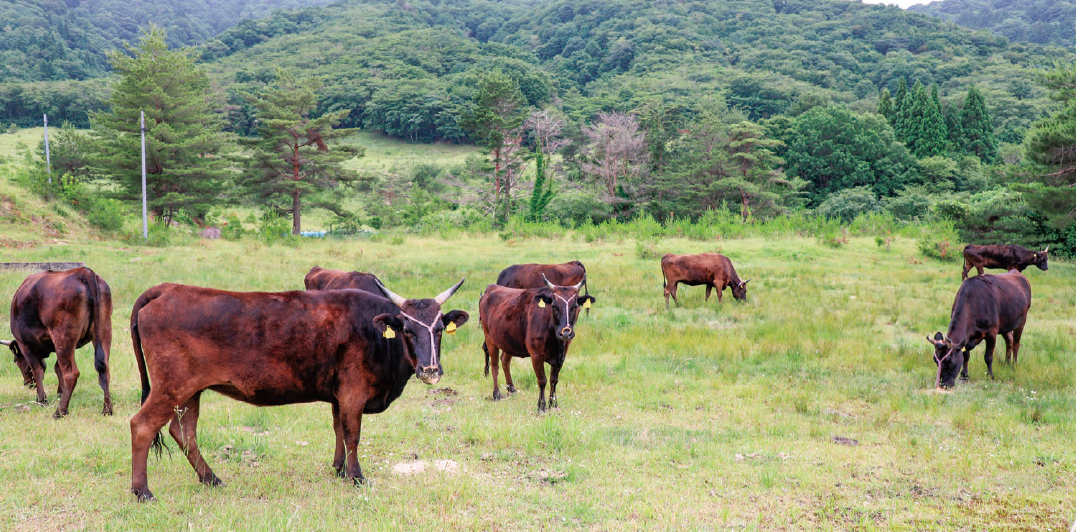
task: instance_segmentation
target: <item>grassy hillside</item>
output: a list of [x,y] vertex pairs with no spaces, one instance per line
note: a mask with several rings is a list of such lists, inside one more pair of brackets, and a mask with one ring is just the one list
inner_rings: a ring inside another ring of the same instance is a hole
[[[0,363],[0,476],[16,487],[0,495],[0,529],[345,529],[602,529],[892,530],[1068,529],[1076,499],[1076,364],[1072,310],[1076,304],[1076,266],[1056,262],[1048,273],[1028,270],[1035,293],[1018,369],[996,363],[997,381],[987,379],[980,347],[971,362],[971,381],[946,394],[932,391],[935,370],[924,335],[945,328],[959,277],[958,264],[914,261],[914,242],[899,239],[889,253],[863,238],[838,251],[805,239],[753,239],[703,242],[672,239],[661,242],[659,251],[696,252],[718,249],[732,258],[741,274],[752,279],[748,303],[704,301],[702,288],[682,288],[682,307],[664,311],[657,260],[637,258],[635,241],[613,239],[587,244],[571,239],[502,241],[489,235],[451,234],[392,242],[352,241],[303,242],[299,249],[218,241],[171,249],[136,249],[107,242],[4,251],[15,260],[85,260],[110,282],[114,296],[112,368],[116,416],[103,419],[89,349],[78,352],[82,372],[68,419],[52,420],[55,403],[38,407],[12,364]],[[386,413],[364,418],[360,457],[371,486],[357,489],[338,481],[330,467],[334,441],[328,405],[317,404],[258,409],[209,392],[203,398],[198,444],[227,487],[203,488],[179,452],[150,462],[149,480],[160,502],[140,506],[130,494],[129,417],[138,409],[139,385],[126,330],[135,297],[156,282],[171,281],[242,290],[298,289],[312,264],[377,272],[394,291],[412,297],[434,294],[466,274],[468,281],[450,304],[473,317],[444,347],[445,376],[435,389],[413,381]],[[491,379],[484,377],[476,304],[480,290],[508,263],[584,260],[597,307],[581,318],[559,386],[560,409],[536,416],[536,383],[526,360],[513,364],[519,393],[499,403],[490,402]],[[0,273],[0,294],[11,294],[25,273]],[[407,476],[393,470],[423,460],[427,470]],[[437,460],[452,460],[456,468],[448,473],[435,470]],[[835,437],[854,439],[858,445],[835,444]],[[6,306],[0,305],[0,323],[7,323]],[[49,370],[46,389],[56,385]]]

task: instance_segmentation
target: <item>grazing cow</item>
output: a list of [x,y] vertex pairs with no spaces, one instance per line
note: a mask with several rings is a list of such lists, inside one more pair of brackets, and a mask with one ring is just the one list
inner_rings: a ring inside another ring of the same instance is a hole
[[704,253],[695,255],[683,255],[667,254],[662,257],[661,262],[665,302],[668,310],[670,295],[679,307],[677,296],[677,284],[682,283],[689,286],[706,285],[706,301],[710,298],[712,288],[717,288],[717,296],[720,303],[724,288],[730,288],[735,299],[742,301],[746,299],[746,285],[751,280],[741,280],[728,257],[715,253]]
[[362,290],[375,294],[381,294],[378,287],[379,281],[376,276],[372,274],[353,271],[347,272],[340,270],[326,269],[319,266],[313,266],[304,279],[305,290],[355,289]]
[[362,415],[381,413],[400,395],[412,375],[427,384],[435,384],[443,374],[440,358],[442,332],[452,332],[467,321],[468,313],[458,310],[442,313],[442,305],[463,284],[463,280],[432,299],[405,299],[378,285],[385,297],[357,290],[297,291],[273,293],[241,293],[174,284],[159,284],[138,297],[131,315],[131,335],[142,387],[142,407],[131,420],[132,450],[132,491],[141,502],[155,498],[147,485],[147,456],[152,445],[158,452],[163,443],[159,432],[166,423],[201,481],[209,486],[222,484],[198,451],[196,435],[200,396],[206,388],[258,407],[309,402],[330,402],[337,442],[333,465],[338,474],[357,483],[365,482],[357,457]]
[[501,271],[495,284],[502,286],[521,289],[542,288],[546,286],[546,279],[558,286],[570,286],[583,282],[584,292],[586,285],[585,281],[586,273],[585,266],[577,260],[562,264],[520,264],[510,266]]
[[538,411],[546,410],[545,390],[546,380],[544,364],[548,363],[551,368],[549,407],[557,408],[556,390],[560,371],[570,344],[575,335],[574,327],[580,306],[596,300],[593,296],[578,293],[585,279],[572,286],[558,286],[544,279],[544,288],[518,289],[489,284],[479,303],[480,319],[484,334],[485,374],[489,376],[491,359],[493,367],[493,400],[501,399],[498,381],[498,358],[503,365],[508,393],[516,392],[510,370],[511,357],[529,357],[536,375],[539,388]]
[[94,366],[99,376],[98,381],[104,395],[102,414],[111,416],[113,409],[109,386],[109,359],[111,343],[111,323],[112,303],[110,286],[91,269],[83,267],[64,271],[48,271],[34,274],[26,278],[16,292],[11,305],[10,327],[15,340],[2,342],[10,348],[27,386],[36,385],[37,402],[47,404],[44,382],[45,360],[51,352],[56,352],[57,360],[54,366],[59,383],[57,391],[61,400],[53,417],[59,418],[67,415],[72,393],[80,374],[75,359],[76,348],[92,343],[94,351]]
[[1048,247],[1039,253],[1017,245],[967,245],[963,251],[964,259],[962,279],[967,279],[969,271],[974,267],[979,275],[983,275],[985,268],[991,268],[1023,271],[1029,266],[1033,265],[1044,271],[1048,271]]
[[959,371],[963,380],[968,379],[968,366],[971,350],[985,340],[985,352],[984,357],[990,377],[994,378],[992,367],[994,349],[997,335],[1002,335],[1006,343],[1006,362],[1017,363],[1021,337],[1031,303],[1031,288],[1027,279],[1019,271],[1011,270],[1005,274],[976,276],[963,282],[952,305],[950,325],[946,334],[936,333],[934,338],[926,337],[935,348],[933,359],[939,367],[935,386],[947,388],[952,387]]

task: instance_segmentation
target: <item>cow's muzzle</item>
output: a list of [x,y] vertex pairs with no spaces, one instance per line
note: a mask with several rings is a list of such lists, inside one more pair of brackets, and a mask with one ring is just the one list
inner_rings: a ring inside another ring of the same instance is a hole
[[438,366],[427,366],[419,369],[417,376],[422,382],[429,385],[433,385],[439,382],[442,372]]
[[565,326],[557,332],[557,338],[560,340],[570,340],[574,338],[574,329],[570,326]]

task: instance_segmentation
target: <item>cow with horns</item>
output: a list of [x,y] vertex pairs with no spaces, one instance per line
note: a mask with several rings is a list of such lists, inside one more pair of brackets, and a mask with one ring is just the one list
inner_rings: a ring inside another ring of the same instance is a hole
[[0,342],[8,346],[27,386],[36,386],[37,401],[42,404],[48,403],[44,383],[45,359],[54,351],[57,355],[55,370],[58,380],[59,405],[53,416],[59,418],[67,415],[72,394],[80,374],[75,359],[76,349],[92,342],[94,353],[94,366],[98,374],[98,383],[104,393],[102,415],[112,415],[113,407],[109,387],[109,359],[112,332],[111,325],[112,302],[110,286],[91,269],[83,267],[64,271],[48,271],[34,274],[26,278],[16,291],[11,304],[10,327],[15,340]]
[[726,256],[715,253],[704,253],[700,254],[688,255],[665,254],[661,260],[665,303],[668,310],[670,295],[679,307],[677,296],[677,285],[681,283],[690,286],[705,285],[707,302],[711,294],[712,289],[716,288],[719,302],[725,289],[730,288],[734,298],[739,301],[746,301],[748,280],[741,280],[730,260]]
[[540,288],[518,289],[489,284],[479,302],[479,313],[485,339],[482,347],[485,354],[485,374],[489,376],[491,360],[493,368],[493,400],[502,399],[498,382],[499,363],[503,366],[508,393],[516,392],[511,375],[510,364],[512,357],[530,358],[539,388],[538,411],[546,410],[545,388],[547,383],[545,368],[547,362],[551,368],[549,407],[557,408],[557,386],[561,369],[571,342],[575,335],[575,325],[580,307],[594,302],[595,298],[589,294],[579,295],[580,288],[585,284],[585,277],[572,286],[555,285],[543,276],[544,287]]
[[141,502],[155,498],[147,485],[147,459],[151,446],[159,450],[163,442],[159,431],[166,424],[203,484],[222,484],[199,452],[196,435],[201,393],[207,389],[260,407],[322,401],[331,404],[337,445],[332,465],[340,476],[358,483],[365,481],[357,457],[362,415],[381,413],[401,394],[412,375],[432,386],[444,375],[440,360],[442,332],[452,332],[467,321],[468,313],[458,310],[442,313],[442,305],[463,285],[463,280],[431,299],[405,299],[377,283],[383,296],[357,290],[300,291],[272,293],[244,293],[165,283],[149,289],[136,300],[131,317],[131,335],[142,386],[142,407],[130,421],[132,440],[132,491]]
[[970,351],[985,340],[984,358],[990,377],[994,378],[992,366],[996,337],[1001,334],[1006,343],[1006,362],[1016,363],[1022,334],[1031,302],[1031,288],[1027,279],[1018,271],[1012,270],[1004,274],[994,275],[980,275],[964,281],[958,291],[951,310],[951,319],[946,335],[939,332],[927,339],[935,348],[933,359],[938,368],[935,386],[943,388],[952,388],[959,371],[963,380],[967,380]]
[[967,279],[969,271],[974,267],[979,275],[983,275],[985,268],[1023,271],[1028,267],[1033,265],[1044,271],[1048,271],[1048,245],[1043,251],[1035,252],[1021,246],[1008,244],[1010,245],[967,245],[963,251],[964,261],[962,275],[962,279]]

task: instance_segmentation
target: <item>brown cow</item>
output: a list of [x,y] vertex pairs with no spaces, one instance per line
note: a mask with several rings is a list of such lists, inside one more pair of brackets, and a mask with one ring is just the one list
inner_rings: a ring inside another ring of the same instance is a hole
[[385,297],[358,290],[295,291],[274,293],[234,292],[174,284],[161,284],[143,293],[134,304],[131,320],[132,341],[142,384],[142,407],[131,421],[132,449],[132,491],[141,501],[154,499],[147,482],[147,457],[151,446],[159,450],[163,442],[159,432],[166,423],[203,484],[222,484],[198,451],[196,434],[201,392],[208,389],[260,407],[309,402],[330,402],[337,444],[333,464],[338,474],[357,483],[365,482],[357,457],[362,415],[381,413],[400,395],[413,374],[426,384],[435,384],[443,374],[440,358],[442,331],[452,332],[467,321],[468,313],[456,309],[443,315],[441,306],[462,285],[461,281],[433,299],[405,299],[378,285]]
[[[561,264],[519,264],[510,266],[501,271],[495,284],[511,288],[525,289],[546,287],[545,279],[558,286],[572,286],[585,280],[587,270],[579,260]],[[586,285],[584,281],[584,291]]]
[[375,294],[380,294],[378,286],[379,281],[375,275],[356,271],[346,272],[341,270],[327,269],[315,265],[304,278],[305,290],[355,289],[363,290]]
[[1015,269],[1022,272],[1029,266],[1034,265],[1044,271],[1048,271],[1048,246],[1042,252],[1034,252],[1021,246],[1011,245],[968,245],[963,249],[964,262],[963,266],[962,279],[967,279],[969,271],[974,267],[979,275],[983,275],[985,268],[1003,269],[1007,271]]
[[493,366],[493,400],[501,399],[498,381],[498,358],[503,365],[508,393],[516,393],[510,370],[511,357],[530,357],[536,376],[539,389],[538,411],[546,410],[545,390],[546,380],[544,364],[548,363],[551,368],[549,407],[557,408],[556,390],[560,371],[570,344],[575,335],[574,325],[581,305],[595,300],[592,295],[579,295],[579,290],[586,280],[582,279],[573,286],[557,286],[545,279],[545,288],[516,289],[493,285],[488,286],[479,303],[480,318],[485,338],[483,345],[486,359],[485,374],[489,375],[491,359]]
[[695,255],[683,255],[667,254],[662,257],[661,262],[665,302],[668,310],[670,295],[679,307],[677,296],[677,284],[682,283],[689,286],[706,285],[706,301],[710,298],[712,288],[717,288],[717,296],[720,303],[724,288],[729,287],[735,299],[742,301],[746,299],[746,285],[751,280],[741,280],[728,257],[715,253],[704,253]]
[[45,359],[54,351],[58,354],[54,367],[59,382],[57,390],[61,400],[53,417],[58,418],[67,415],[72,394],[80,374],[75,359],[76,349],[92,342],[94,350],[94,364],[104,396],[102,414],[107,415],[114,413],[109,388],[109,358],[111,343],[111,321],[112,305],[111,292],[107,283],[90,269],[85,267],[62,271],[48,271],[34,274],[26,278],[16,292],[11,304],[10,325],[14,340],[6,343],[14,354],[14,360],[22,374],[26,385],[36,385],[38,403],[48,404],[44,384]]
[[927,340],[935,347],[934,360],[938,367],[936,387],[952,388],[959,370],[963,379],[967,380],[970,351],[985,339],[984,358],[990,377],[995,378],[992,371],[993,353],[997,335],[1003,335],[1006,342],[1006,362],[1016,363],[1022,334],[1031,302],[1031,288],[1027,279],[1018,270],[1011,270],[1005,274],[993,275],[980,275],[964,281],[958,291],[951,310],[951,321],[946,334],[936,333],[933,339],[928,336]]

